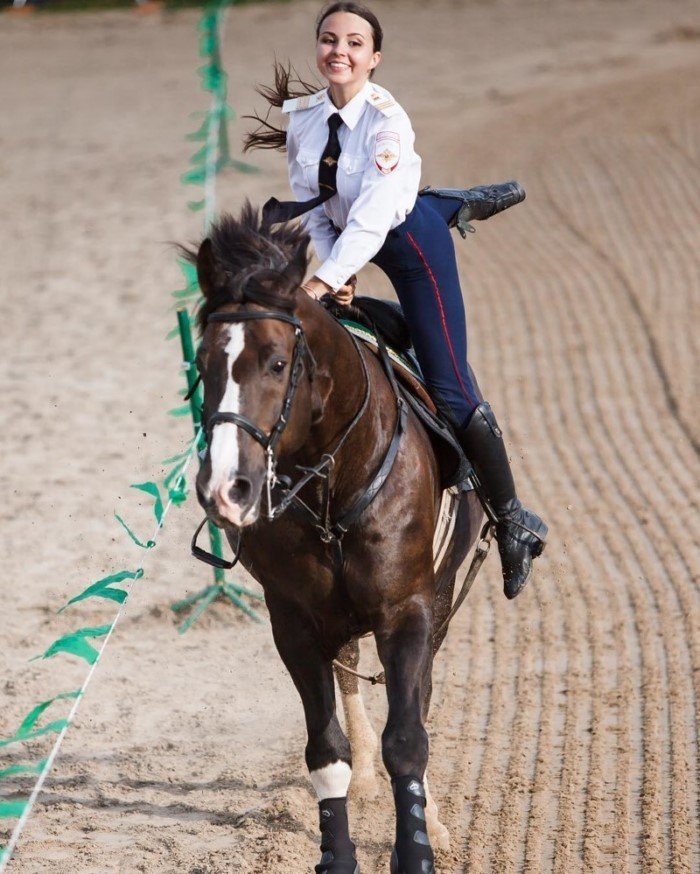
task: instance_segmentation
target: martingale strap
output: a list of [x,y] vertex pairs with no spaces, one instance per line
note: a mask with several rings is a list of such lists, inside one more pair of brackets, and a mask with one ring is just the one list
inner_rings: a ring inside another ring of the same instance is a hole
[[[307,512],[313,519],[321,534],[322,541],[332,544],[334,555],[334,563],[337,573],[342,566],[342,538],[350,527],[357,522],[376,497],[386,481],[395,463],[402,437],[405,431],[408,414],[408,407],[400,394],[387,349],[382,339],[378,336],[378,343],[380,361],[394,392],[397,404],[397,416],[392,438],[377,473],[358,500],[333,523],[330,519],[330,470],[324,474],[324,490],[322,515],[315,512],[297,496],[295,503]],[[365,378],[369,380],[363,353],[358,340],[354,335],[349,334],[358,351],[365,371]],[[357,418],[364,412],[369,396],[368,394]],[[332,453],[331,460],[340,447],[341,443]]]
[[386,481],[392,469],[397,456],[401,439],[406,427],[408,409],[403,399],[397,398],[398,413],[393,435],[389,447],[380,467],[372,481],[358,501],[332,525],[332,531],[338,536],[345,534],[349,527],[356,522],[373,501]]
[[397,417],[394,432],[388,449],[380,468],[364,494],[351,509],[344,514],[335,524],[334,529],[339,532],[344,533],[356,521],[372,502],[384,484],[392,469],[399,449],[401,438],[405,430],[408,413],[407,405],[401,395],[387,348],[381,335],[374,325],[380,361],[392,388],[397,402]]

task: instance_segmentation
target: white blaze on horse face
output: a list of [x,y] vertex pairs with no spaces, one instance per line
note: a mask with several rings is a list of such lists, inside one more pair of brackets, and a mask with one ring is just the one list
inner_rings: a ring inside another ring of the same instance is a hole
[[[213,427],[210,450],[211,473],[210,490],[214,492],[228,483],[239,466],[239,429],[237,425],[224,422]],[[238,413],[240,409],[241,394],[240,387],[233,378],[233,367],[244,348],[244,325],[240,324],[228,325],[228,338],[225,348],[228,369],[226,387],[218,411],[223,412]]]
[[341,798],[347,795],[352,773],[351,768],[346,762],[338,761],[322,768],[310,772],[310,779],[320,801],[330,798]]

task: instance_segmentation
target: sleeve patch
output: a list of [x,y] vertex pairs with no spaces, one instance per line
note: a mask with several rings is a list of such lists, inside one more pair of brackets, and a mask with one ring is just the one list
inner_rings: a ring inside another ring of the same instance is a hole
[[398,133],[390,131],[381,131],[376,136],[374,158],[377,169],[384,175],[388,175],[397,167],[400,157],[400,138]]

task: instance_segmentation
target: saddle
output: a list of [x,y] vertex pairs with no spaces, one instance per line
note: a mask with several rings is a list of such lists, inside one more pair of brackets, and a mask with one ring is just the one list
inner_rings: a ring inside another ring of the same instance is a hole
[[456,486],[469,488],[468,477],[472,471],[455,434],[457,423],[444,400],[428,391],[411,345],[409,330],[401,309],[397,303],[363,296],[356,297],[350,306],[340,306],[329,296],[323,301],[329,311],[345,328],[363,342],[381,359],[386,356],[392,368],[397,389],[426,430],[433,446],[439,466],[442,489]]

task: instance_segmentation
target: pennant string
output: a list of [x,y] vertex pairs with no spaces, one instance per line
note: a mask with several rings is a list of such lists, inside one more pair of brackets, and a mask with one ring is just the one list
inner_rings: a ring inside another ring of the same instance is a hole
[[[80,689],[74,692],[63,693],[36,706],[25,718],[14,736],[0,741],[0,747],[53,733],[57,734],[48,757],[37,764],[13,765],[0,771],[0,778],[35,773],[39,776],[28,798],[4,800],[0,803],[0,818],[19,818],[5,847],[0,846],[0,874],[5,870],[62,744],[106,647],[124,611],[135,582],[145,574],[141,567],[134,571],[121,571],[96,581],[68,601],[58,612],[63,612],[68,606],[94,597],[112,601],[119,607],[111,625],[80,629],[57,640],[38,658],[49,658],[60,653],[75,655],[89,663],[90,668]],[[256,172],[257,168],[240,161],[233,161],[228,152],[227,121],[235,118],[235,113],[227,103],[227,75],[222,66],[220,49],[229,0],[218,0],[215,7],[207,9],[200,20],[200,55],[206,61],[198,70],[203,88],[212,94],[211,104],[198,130],[187,136],[188,141],[203,143],[191,159],[192,168],[183,177],[183,182],[204,185],[204,198],[187,203],[191,210],[204,212],[205,233],[213,223],[216,206],[215,178],[222,168],[230,166],[241,172]],[[151,481],[132,486],[154,498],[155,529],[152,538],[142,542],[118,514],[114,515],[133,542],[142,549],[152,550],[170,508],[186,500],[186,472],[202,442],[203,434],[201,426],[186,451],[163,462],[175,465],[162,482],[167,495],[166,505],[157,485]],[[184,261],[179,261],[185,280],[185,286],[173,294],[177,302],[198,296],[197,268]],[[40,717],[53,703],[62,699],[74,699],[68,716],[37,728]],[[176,417],[190,411],[187,406],[170,411]],[[168,339],[178,335],[176,327],[166,335]],[[191,323],[198,300],[187,316]],[[101,645],[90,643],[101,638]]]
[[[135,572],[119,572],[113,581],[126,581],[126,598],[121,602],[111,625],[82,629],[75,634],[82,634],[82,639],[104,637],[80,689],[76,691],[63,693],[36,706],[25,718],[14,737],[0,741],[0,747],[19,741],[25,741],[54,732],[58,732],[52,748],[41,769],[31,793],[26,801],[5,802],[2,815],[10,818],[19,817],[8,842],[0,851],[0,874],[4,872],[61,747],[66,733],[74,719],[81,701],[85,694],[109,641],[123,614],[135,581],[145,575],[142,567]],[[40,729],[33,729],[39,718],[54,701],[75,698],[67,718],[52,722]],[[157,522],[152,538],[154,542],[174,501],[169,498]],[[202,432],[201,427],[191,442],[188,459],[183,470],[184,475],[195,454]]]

